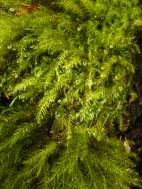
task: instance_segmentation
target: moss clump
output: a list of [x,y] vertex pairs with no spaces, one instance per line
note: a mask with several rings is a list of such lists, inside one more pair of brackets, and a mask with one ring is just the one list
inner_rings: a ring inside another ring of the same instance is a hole
[[[47,188],[52,189],[57,188],[68,189],[104,189],[108,188],[117,189],[127,189],[131,185],[138,185],[139,183],[137,176],[133,169],[133,165],[128,156],[123,149],[122,145],[115,139],[111,139],[106,136],[106,130],[113,125],[115,120],[119,120],[119,126],[123,128],[123,120],[122,116],[125,110],[126,99],[131,90],[131,84],[135,69],[134,58],[138,52],[138,47],[134,40],[134,35],[137,27],[141,26],[140,11],[137,0],[128,1],[126,0],[99,0],[95,1],[91,0],[61,0],[47,3],[37,2],[33,4],[28,3],[24,6],[21,1],[16,2],[0,1],[1,10],[0,15],[1,30],[0,35],[0,74],[1,101],[5,100],[7,103],[0,107],[0,170],[1,188],[22,189]],[[33,7],[37,7],[32,11],[27,11]]]

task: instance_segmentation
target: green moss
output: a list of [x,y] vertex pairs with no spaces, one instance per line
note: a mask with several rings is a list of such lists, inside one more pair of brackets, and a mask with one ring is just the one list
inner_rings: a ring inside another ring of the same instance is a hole
[[[115,139],[109,139],[106,135],[106,131],[109,126],[113,124],[116,119],[120,121],[120,126],[123,127],[123,122],[122,115],[125,110],[126,99],[131,90],[131,84],[135,70],[134,58],[138,52],[138,47],[134,39],[135,30],[142,25],[138,3],[134,0],[128,2],[127,0],[112,0],[108,1],[100,0],[95,1],[89,0],[64,0],[57,1],[40,4],[38,10],[18,16],[16,16],[16,11],[21,11],[23,4],[6,1],[0,1],[1,5],[0,24],[1,22],[0,41],[0,74],[0,88],[9,104],[1,108],[0,106],[0,142],[0,170],[1,188],[22,189],[35,188],[90,189],[102,189],[110,188],[114,189],[127,188],[131,185],[136,185],[139,183],[128,154],[124,152],[122,145]],[[12,14],[10,8],[14,10]]]

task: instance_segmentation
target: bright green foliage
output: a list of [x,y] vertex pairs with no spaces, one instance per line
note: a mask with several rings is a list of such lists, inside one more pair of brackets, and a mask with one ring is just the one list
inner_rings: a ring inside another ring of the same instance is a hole
[[106,130],[115,120],[119,120],[121,126],[123,126],[122,114],[125,110],[126,99],[131,90],[131,83],[135,70],[134,57],[139,51],[134,39],[134,35],[137,28],[142,25],[140,17],[140,11],[137,0],[72,0],[50,1],[47,3],[40,2],[39,9],[31,14],[16,16],[16,12],[20,9],[22,1],[6,1],[0,0],[0,23],[1,27],[0,36],[0,89],[10,103],[4,107],[0,107],[0,188],[15,189],[97,189],[128,189],[130,185],[137,185],[138,181],[132,168],[133,166],[123,148],[116,139],[108,139],[106,136]]

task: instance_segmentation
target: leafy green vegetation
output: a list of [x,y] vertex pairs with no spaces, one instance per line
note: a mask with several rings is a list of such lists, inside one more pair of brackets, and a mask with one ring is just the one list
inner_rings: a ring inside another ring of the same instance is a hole
[[59,0],[45,2],[43,1],[35,2],[25,1],[25,4],[20,1],[6,1],[0,0],[0,23],[1,27],[0,36],[0,88],[1,94],[0,101],[0,188],[5,189],[68,189],[128,189],[132,186],[139,186],[140,182],[129,154],[125,150],[122,143],[118,140],[115,134],[115,124],[118,124],[120,129],[125,130],[125,126],[123,116],[126,111],[127,97],[133,94],[132,83],[135,71],[136,63],[135,58],[140,51],[135,39],[135,33],[142,24],[141,15],[141,11],[138,0],[133,0],[129,1],[125,0]]

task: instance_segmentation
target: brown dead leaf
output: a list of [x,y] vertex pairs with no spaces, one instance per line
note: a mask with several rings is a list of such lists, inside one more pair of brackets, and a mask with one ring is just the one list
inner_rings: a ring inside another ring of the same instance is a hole
[[24,4],[21,6],[22,7],[17,10],[15,15],[18,16],[24,16],[30,13],[37,11],[39,9],[38,5],[34,4]]

